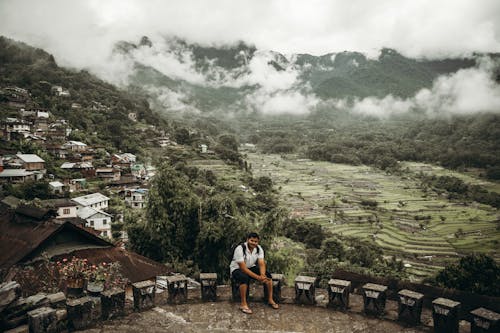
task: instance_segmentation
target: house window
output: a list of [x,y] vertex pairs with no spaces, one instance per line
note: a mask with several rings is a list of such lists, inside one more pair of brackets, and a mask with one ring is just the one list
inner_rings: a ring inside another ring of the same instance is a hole
[[92,219],[90,222],[90,226],[94,227],[92,226],[94,226],[94,222]]
[[70,209],[68,208],[64,208],[63,210],[63,214],[66,214],[64,215],[69,214],[70,214]]
[[107,231],[102,231],[101,235],[102,233],[102,236],[107,236]]
[[106,225],[107,223],[107,219],[103,219],[103,225]]

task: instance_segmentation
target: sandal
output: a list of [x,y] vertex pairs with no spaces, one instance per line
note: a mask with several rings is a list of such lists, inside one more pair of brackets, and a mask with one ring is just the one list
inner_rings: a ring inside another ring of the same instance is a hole
[[268,303],[268,305],[272,308],[276,310],[279,309],[279,305],[276,303]]
[[253,312],[250,308],[246,307],[239,307],[239,310],[244,313],[247,314],[252,314]]

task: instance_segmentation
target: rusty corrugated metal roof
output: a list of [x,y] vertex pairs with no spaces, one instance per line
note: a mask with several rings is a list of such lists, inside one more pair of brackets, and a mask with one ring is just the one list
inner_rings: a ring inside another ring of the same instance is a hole
[[13,266],[30,259],[32,255],[49,245],[62,231],[78,234],[79,238],[88,242],[88,248],[83,248],[80,243],[77,249],[68,245],[68,253],[58,254],[54,259],[70,258],[73,256],[81,258],[87,258],[90,263],[95,264],[103,262],[118,262],[121,266],[122,274],[132,282],[136,282],[152,278],[158,275],[162,275],[168,272],[167,267],[155,261],[132,252],[121,249],[69,221],[53,220],[42,220],[22,214],[17,214],[14,210],[6,209],[0,212],[0,269],[4,274]]

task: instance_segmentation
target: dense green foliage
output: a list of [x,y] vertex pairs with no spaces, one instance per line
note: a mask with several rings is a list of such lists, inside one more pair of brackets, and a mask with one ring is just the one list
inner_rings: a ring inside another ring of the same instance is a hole
[[489,205],[493,207],[500,208],[500,194],[495,192],[490,192],[478,185],[471,185],[467,184],[459,178],[451,176],[427,176],[421,175],[422,182],[424,186],[431,186],[439,190],[446,190],[450,199],[470,200]]
[[471,255],[464,257],[456,264],[448,265],[443,271],[439,272],[435,278],[435,283],[440,286],[451,288],[492,296],[500,296],[500,267],[491,257],[481,254],[476,255]]

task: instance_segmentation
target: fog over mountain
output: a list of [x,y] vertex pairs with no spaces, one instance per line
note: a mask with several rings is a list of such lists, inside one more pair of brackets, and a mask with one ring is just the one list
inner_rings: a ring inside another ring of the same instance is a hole
[[269,114],[302,114],[321,107],[345,108],[357,112],[381,116],[421,109],[430,114],[484,112],[500,112],[500,89],[496,81],[498,62],[495,57],[485,56],[500,51],[500,4],[496,1],[451,1],[406,3],[390,0],[369,3],[358,1],[315,1],[306,3],[281,1],[213,1],[209,3],[197,1],[170,2],[108,1],[6,1],[0,2],[0,34],[23,41],[53,53],[59,64],[80,69],[87,69],[108,81],[123,87],[138,87],[148,93],[156,106],[169,111],[192,110],[199,112],[216,111],[257,111]]

